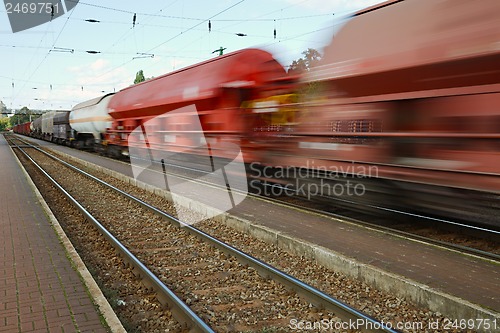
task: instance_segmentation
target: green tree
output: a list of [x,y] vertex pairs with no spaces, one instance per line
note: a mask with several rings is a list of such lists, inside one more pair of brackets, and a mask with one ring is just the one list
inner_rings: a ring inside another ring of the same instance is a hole
[[316,50],[311,48],[309,48],[305,51],[301,53],[304,55],[304,60],[308,69],[310,69],[310,68],[321,60],[322,56],[319,51]]
[[303,57],[293,61],[289,68],[288,73],[295,73],[299,74],[308,71],[314,65],[321,60],[322,57],[319,51],[311,48],[306,49],[308,50],[302,52]]
[[306,63],[305,63],[304,59],[300,58],[298,60],[294,60],[290,66],[288,70],[289,73],[301,73],[306,71],[307,69]]
[[141,83],[139,82],[143,82],[145,81],[145,77],[143,71],[144,70],[139,70],[136,74],[135,81],[134,79],[134,84]]
[[12,126],[17,124],[21,124],[32,120],[31,116],[33,115],[32,111],[27,107],[25,106],[19,110],[16,110],[14,115],[10,118],[10,122]]
[[0,118],[0,131],[5,131],[6,129],[11,127],[10,123],[10,119],[8,118]]

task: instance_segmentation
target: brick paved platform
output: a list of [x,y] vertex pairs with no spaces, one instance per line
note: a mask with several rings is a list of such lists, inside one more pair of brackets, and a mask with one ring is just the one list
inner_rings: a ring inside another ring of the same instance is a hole
[[0,133],[0,284],[0,332],[67,332],[107,332],[112,330],[101,323],[99,314],[87,290],[78,273],[73,267],[65,249],[58,237],[27,178],[17,162],[4,137]]

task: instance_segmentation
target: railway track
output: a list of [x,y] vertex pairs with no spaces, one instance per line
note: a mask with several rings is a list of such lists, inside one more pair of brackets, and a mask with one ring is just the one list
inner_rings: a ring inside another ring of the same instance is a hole
[[[24,145],[16,145],[15,150],[23,154],[21,158],[37,165],[37,169],[49,179],[111,243],[124,259],[143,280],[146,285],[154,288],[157,298],[164,304],[168,304],[173,316],[180,322],[183,328],[201,332],[222,331],[260,331],[271,329],[282,331],[292,330],[289,318],[302,318],[331,325],[342,323],[357,323],[356,330],[369,331],[396,332],[388,326],[335,299],[299,280],[274,268],[266,263],[244,253],[152,206],[84,172],[53,156],[48,157],[41,149]],[[96,200],[96,193],[99,199],[105,197],[106,201]]]
[[[283,185],[257,180],[253,180],[259,184],[248,188],[262,188],[267,187],[272,189],[260,191],[260,193],[283,193],[287,195],[268,195],[264,196],[252,192],[248,194],[263,200],[284,204],[314,213],[379,230],[383,232],[447,248],[456,251],[481,257],[488,260],[500,262],[500,246],[498,242],[500,231],[485,227],[470,225],[462,222],[420,214],[413,212],[394,209],[377,205],[370,205],[334,197],[323,198],[319,201],[302,196],[292,187],[283,187]],[[181,166],[173,164],[158,163],[148,171],[165,174],[186,180],[192,180],[209,173],[194,166]],[[211,183],[205,183],[209,186],[218,186]],[[231,191],[239,191],[233,187]],[[295,191],[294,196],[289,195]]]
[[[338,218],[384,231],[409,237],[413,237],[418,240],[447,247],[451,249],[473,254],[496,260],[500,258],[500,246],[497,241],[500,231],[486,226],[477,226],[468,224],[462,221],[455,221],[448,219],[395,209],[378,205],[371,205],[335,197],[321,198],[319,202],[299,195],[299,191],[293,196],[287,194],[294,192],[294,187],[286,187],[269,179],[253,179],[255,186],[249,186],[249,195],[273,202],[280,202],[291,206],[332,217]],[[176,177],[185,180],[196,180],[203,184],[198,178],[210,173],[197,167],[195,163],[190,164],[185,162],[181,165],[158,162],[154,162],[152,166],[148,171]],[[251,192],[251,188],[269,188],[259,193],[270,193],[264,196]],[[244,187],[241,183],[230,189],[237,192],[239,187]],[[365,211],[377,213],[377,217],[363,212]],[[205,182],[206,185],[217,186],[216,184]],[[235,175],[243,179],[247,175]],[[287,195],[278,195],[283,192]],[[380,213],[385,215],[380,217]]]

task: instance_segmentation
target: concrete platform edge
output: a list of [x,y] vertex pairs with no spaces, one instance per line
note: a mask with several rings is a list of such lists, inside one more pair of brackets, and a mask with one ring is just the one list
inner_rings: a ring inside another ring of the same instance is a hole
[[105,321],[112,333],[126,333],[126,331],[99,287],[85,265],[49,207],[43,197],[13,150],[9,147],[17,162],[22,170],[47,216],[53,228],[64,247],[68,257],[83,281],[95,305],[97,306],[102,317]]
[[[314,260],[318,264],[344,274],[379,289],[401,298],[404,298],[418,305],[440,313],[452,319],[479,319],[500,322],[500,314],[460,298],[429,287],[429,286],[357,261],[334,251],[290,236],[283,233],[227,213],[223,213],[212,218],[222,223],[237,230],[248,233],[263,241],[277,246],[287,252]],[[56,152],[97,171],[102,172],[127,183],[132,184],[142,189],[170,200],[171,196],[168,191],[159,189],[112,170],[106,169],[63,153]],[[199,213],[209,213],[214,209],[198,202],[190,202],[188,207]],[[482,329],[477,332],[494,332]]]

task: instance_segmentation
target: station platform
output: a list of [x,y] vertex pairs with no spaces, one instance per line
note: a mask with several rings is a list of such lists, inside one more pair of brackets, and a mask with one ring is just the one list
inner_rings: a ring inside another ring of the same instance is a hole
[[46,332],[97,332],[101,333],[118,331],[113,328],[115,323],[108,325],[90,295],[89,285],[82,280],[81,267],[78,272],[75,267],[82,266],[74,262],[71,255],[67,252],[53,226],[48,214],[43,208],[38,196],[2,134],[0,134],[0,264],[0,332]]

